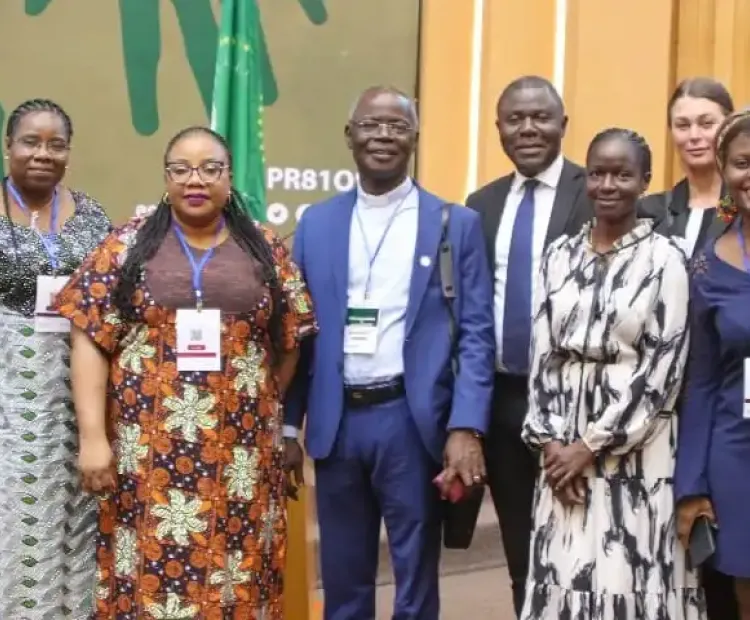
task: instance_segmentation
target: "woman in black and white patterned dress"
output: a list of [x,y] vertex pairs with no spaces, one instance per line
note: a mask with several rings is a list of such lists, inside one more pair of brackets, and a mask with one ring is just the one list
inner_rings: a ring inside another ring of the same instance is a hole
[[542,451],[543,470],[537,484],[529,577],[522,620],[698,620],[706,617],[703,595],[685,564],[684,554],[675,533],[672,481],[677,420],[673,410],[683,376],[687,351],[688,279],[685,257],[675,242],[654,232],[651,220],[636,220],[636,202],[646,189],[651,175],[651,154],[643,138],[627,130],[609,129],[594,137],[587,156],[587,191],[595,207],[596,220],[575,237],[564,237],[550,247],[543,263],[541,303],[535,318],[529,410],[522,433],[527,444]]

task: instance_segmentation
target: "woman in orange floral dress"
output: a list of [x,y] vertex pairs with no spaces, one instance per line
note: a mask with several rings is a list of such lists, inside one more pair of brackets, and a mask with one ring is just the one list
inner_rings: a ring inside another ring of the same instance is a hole
[[72,382],[80,433],[79,467],[86,487],[101,495],[95,618],[104,620],[281,619],[286,535],[285,500],[289,482],[285,472],[284,449],[296,440],[283,438],[281,399],[294,371],[300,340],[316,331],[309,295],[282,242],[244,214],[241,197],[231,188],[231,160],[224,140],[206,128],[188,128],[172,139],[165,157],[166,195],[154,213],[116,230],[90,255],[56,300],[60,312],[72,321]]

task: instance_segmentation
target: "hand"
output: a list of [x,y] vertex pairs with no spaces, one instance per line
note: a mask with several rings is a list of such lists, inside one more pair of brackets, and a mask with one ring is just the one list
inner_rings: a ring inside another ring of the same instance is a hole
[[688,549],[690,536],[695,520],[700,516],[705,516],[715,523],[716,519],[712,504],[709,498],[701,496],[687,497],[677,504],[677,531],[678,537],[685,549]]
[[78,466],[82,479],[82,487],[87,491],[98,494],[115,491],[114,453],[106,436],[88,439],[81,437],[78,461]]
[[484,458],[481,442],[471,431],[463,430],[455,430],[450,432],[444,451],[444,467],[443,490],[446,497],[454,480],[457,475],[467,488],[476,485],[483,483],[486,473]]
[[304,485],[304,453],[297,439],[291,438],[284,438],[284,466],[287,483],[287,493],[290,498],[294,500],[298,500],[298,488]]
[[574,478],[580,475],[587,466],[594,462],[594,455],[582,441],[578,440],[553,452],[549,454],[545,451],[545,460],[544,464],[545,474],[554,490],[561,489],[572,482]]
[[545,467],[547,462],[557,458],[560,452],[564,448],[564,444],[558,440],[553,440],[543,444],[544,459]]
[[581,476],[574,478],[572,482],[558,490],[553,490],[554,495],[565,507],[570,507],[584,504],[586,497],[586,484],[584,479]]

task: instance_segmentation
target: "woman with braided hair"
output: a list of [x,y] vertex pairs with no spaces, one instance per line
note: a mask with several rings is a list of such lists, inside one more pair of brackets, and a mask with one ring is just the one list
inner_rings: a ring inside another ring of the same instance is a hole
[[655,233],[653,220],[636,218],[637,203],[651,179],[651,151],[643,138],[630,130],[612,128],[595,136],[587,153],[587,193],[594,206],[595,220],[574,237],[563,237],[549,247],[544,258],[534,326],[529,408],[522,434],[528,445],[540,451],[540,473],[535,494],[534,528],[523,620],[704,620],[705,602],[694,575],[686,569],[684,553],[675,532],[672,484],[677,418],[674,408],[680,390],[688,346],[688,278],[685,256],[676,241]]
[[100,494],[96,618],[127,620],[254,618],[282,619],[283,568],[286,551],[286,495],[291,489],[285,469],[285,450],[299,449],[294,440],[284,438],[281,401],[296,367],[299,342],[316,331],[309,295],[282,241],[245,215],[241,196],[231,187],[231,158],[225,140],[207,128],[191,127],[176,134],[165,153],[166,193],[154,213],[113,232],[87,259],[56,300],[61,313],[72,321],[72,365],[74,400],[80,429],[79,467],[86,487]]
[[70,118],[58,104],[41,98],[23,102],[8,117],[4,142],[8,172],[0,190],[0,475],[0,618],[40,620],[67,618],[81,620],[90,616],[92,605],[91,586],[94,576],[95,499],[81,491],[75,468],[77,440],[69,377],[70,324],[49,310],[50,298],[110,231],[110,222],[100,205],[86,194],[62,186],[69,158],[73,128]]
[[697,517],[705,516],[715,524],[716,551],[710,561],[715,569],[734,578],[740,618],[750,620],[750,529],[747,524],[750,513],[750,367],[750,322],[747,309],[750,302],[750,108],[729,116],[720,127],[716,139],[717,163],[730,197],[720,207],[723,217],[730,224],[719,238],[708,243],[694,261],[692,269],[692,303],[690,360],[681,419],[675,480],[679,536],[687,546]]

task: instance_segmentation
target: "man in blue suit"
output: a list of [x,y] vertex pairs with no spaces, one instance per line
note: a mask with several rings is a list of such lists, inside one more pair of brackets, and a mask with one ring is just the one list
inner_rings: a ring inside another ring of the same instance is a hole
[[[444,491],[459,479],[467,486],[483,483],[485,472],[480,439],[487,427],[494,375],[494,338],[491,282],[479,215],[468,209],[452,206],[447,238],[452,248],[455,288],[456,343],[451,345],[448,302],[443,298],[438,265],[443,200],[422,189],[409,177],[408,168],[418,137],[418,120],[413,100],[391,88],[374,87],[360,95],[344,131],[360,176],[358,188],[307,208],[299,223],[294,240],[294,258],[304,275],[314,301],[320,332],[304,351],[286,401],[285,433],[306,423],[306,450],[314,461],[326,620],[367,620],[375,618],[375,588],[381,519],[385,522],[396,582],[394,620],[437,620],[439,616],[438,572],[441,543],[440,494],[432,480],[444,469]],[[451,351],[457,356],[458,374],[452,374]]]

